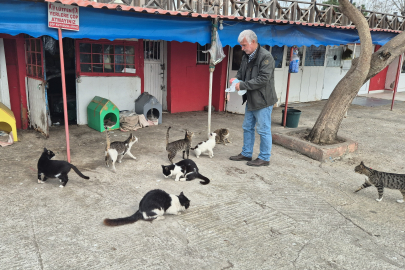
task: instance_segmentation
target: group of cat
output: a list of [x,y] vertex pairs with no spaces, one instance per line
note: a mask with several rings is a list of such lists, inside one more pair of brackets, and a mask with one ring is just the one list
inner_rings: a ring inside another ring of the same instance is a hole
[[[202,179],[201,184],[206,185],[211,181],[208,178],[200,174],[197,165],[189,157],[189,151],[194,149],[197,159],[203,153],[207,153],[211,159],[214,156],[213,149],[217,143],[229,143],[229,129],[219,129],[209,134],[209,139],[198,144],[193,148],[191,147],[192,139],[195,133],[186,130],[184,139],[177,140],[169,143],[169,126],[166,136],[166,148],[171,165],[162,165],[163,174],[166,178],[171,176],[175,176],[175,181],[189,181],[198,178]],[[141,219],[149,221],[164,219],[163,214],[172,214],[177,215],[186,210],[190,206],[190,201],[181,191],[180,195],[173,195],[159,189],[155,189],[148,192],[140,201],[139,208],[133,215],[128,217],[115,219],[105,219],[104,224],[108,226],[115,226],[127,224],[135,222]],[[90,179],[81,173],[76,167],[68,162],[59,160],[50,160],[56,155],[51,151],[45,148],[37,164],[38,172],[38,183],[43,183],[49,178],[59,178],[62,183],[60,187],[66,186],[68,179],[67,173],[72,169],[81,177],[85,179]],[[130,153],[131,148],[139,139],[131,133],[127,140],[111,142],[109,130],[109,126],[105,126],[106,133],[105,163],[108,168],[111,161],[113,171],[116,173],[115,162],[121,163],[123,157],[127,155],[134,159],[137,158]],[[173,159],[180,150],[183,150],[183,160],[173,164]],[[44,178],[40,179],[42,174],[44,174]]]
[[[216,143],[230,143],[228,138],[229,134],[229,129],[219,129],[209,134],[209,139],[198,144],[193,148],[191,147],[192,139],[194,133],[186,130],[184,139],[177,140],[169,143],[169,126],[166,136],[166,148],[171,165],[162,165],[163,173],[165,177],[175,176],[175,181],[188,181],[198,178],[202,179],[201,184],[206,185],[211,181],[208,178],[200,174],[197,165],[189,157],[189,151],[194,149],[197,159],[203,153],[208,153],[209,157],[213,158],[213,149]],[[131,216],[123,218],[113,219],[105,219],[104,224],[108,226],[116,226],[133,223],[141,219],[149,221],[164,219],[163,214],[170,214],[177,215],[189,208],[191,202],[181,191],[180,195],[173,195],[159,189],[155,189],[150,191],[141,199],[138,210]],[[405,199],[405,174],[397,174],[377,171],[365,166],[362,161],[354,170],[356,173],[363,174],[367,176],[365,183],[354,192],[357,192],[373,185],[377,188],[379,196],[377,202],[382,200],[384,188],[399,189],[404,198],[396,202],[403,203]],[[59,160],[51,160],[55,155],[53,152],[45,148],[37,163],[38,173],[38,183],[43,183],[49,178],[59,178],[62,183],[60,187],[66,186],[68,179],[67,175],[72,168],[81,178],[90,179],[81,173],[76,167],[68,162]],[[107,141],[105,153],[105,162],[108,167],[111,160],[114,172],[116,172],[115,163],[117,159],[120,164],[123,157],[127,154],[134,159],[137,159],[130,152],[132,145],[138,141],[137,137],[131,133],[127,140],[123,142],[110,142],[110,138],[108,127],[106,127]],[[173,164],[173,159],[180,150],[183,150],[183,160]],[[41,174],[45,177],[41,180]]]

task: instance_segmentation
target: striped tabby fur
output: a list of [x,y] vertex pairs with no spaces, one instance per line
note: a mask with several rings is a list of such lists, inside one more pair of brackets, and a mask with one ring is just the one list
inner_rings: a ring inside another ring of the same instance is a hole
[[401,190],[400,191],[404,198],[396,201],[399,203],[403,203],[405,198],[405,174],[397,174],[377,171],[365,166],[362,161],[359,165],[355,167],[355,172],[357,173],[366,175],[368,178],[362,186],[354,192],[357,192],[365,188],[369,187],[373,185],[377,188],[379,197],[378,197],[377,201],[382,201],[384,188],[395,189]]
[[189,151],[191,147],[192,139],[194,135],[194,133],[187,130],[185,132],[185,137],[186,138],[175,141],[169,143],[169,131],[171,128],[170,126],[167,131],[166,138],[166,149],[168,153],[168,158],[172,165],[173,163],[173,159],[176,155],[178,151],[183,150],[183,159],[185,159],[184,155],[186,152],[187,156],[187,160],[189,157]]

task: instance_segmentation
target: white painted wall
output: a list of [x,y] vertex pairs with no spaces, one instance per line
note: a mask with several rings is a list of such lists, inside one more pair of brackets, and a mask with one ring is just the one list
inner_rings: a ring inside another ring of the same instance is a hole
[[397,92],[404,92],[405,90],[405,73],[401,73],[398,86]]
[[83,125],[87,123],[87,106],[96,95],[110,100],[117,106],[119,110],[135,110],[135,100],[141,93],[141,79],[138,77],[104,77],[82,76],[76,81],[77,117],[77,124]]
[[[385,84],[385,89],[393,89],[392,85],[393,86],[394,86],[396,78],[398,66],[399,57],[393,60],[393,61],[389,66],[387,72]],[[384,90],[383,88],[382,90]]]
[[0,102],[2,103],[10,109],[11,109],[11,106],[9,92],[9,87],[8,83],[7,70],[6,64],[5,57],[4,43],[2,38],[0,38]]

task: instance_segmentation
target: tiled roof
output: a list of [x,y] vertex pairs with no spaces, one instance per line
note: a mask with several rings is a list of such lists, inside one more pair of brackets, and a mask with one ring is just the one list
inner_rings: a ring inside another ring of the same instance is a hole
[[[209,14],[203,14],[191,12],[187,12],[175,11],[159,9],[147,8],[123,5],[102,3],[95,2],[84,0],[43,0],[46,2],[52,2],[83,7],[89,7],[94,8],[115,10],[122,11],[129,11],[133,12],[153,14],[164,15],[179,16],[197,18],[207,18],[207,19],[219,17],[221,19],[233,21],[258,22],[262,22],[272,24],[291,24],[308,26],[315,27],[321,27],[341,29],[353,29],[357,28],[353,25],[349,26],[342,26],[330,24],[320,23],[311,23],[296,21],[280,20],[276,19],[256,18],[240,16],[229,16]],[[376,28],[370,28],[370,31],[385,32],[397,33],[401,33],[401,31],[395,30]]]

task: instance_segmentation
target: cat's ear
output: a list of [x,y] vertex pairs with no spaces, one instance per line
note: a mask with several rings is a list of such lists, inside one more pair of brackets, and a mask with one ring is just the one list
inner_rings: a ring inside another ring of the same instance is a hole
[[184,196],[183,191],[182,193],[181,191],[180,196]]
[[360,164],[360,165],[365,166],[362,160]]
[[47,150],[48,149],[44,148],[44,152],[47,152]]

